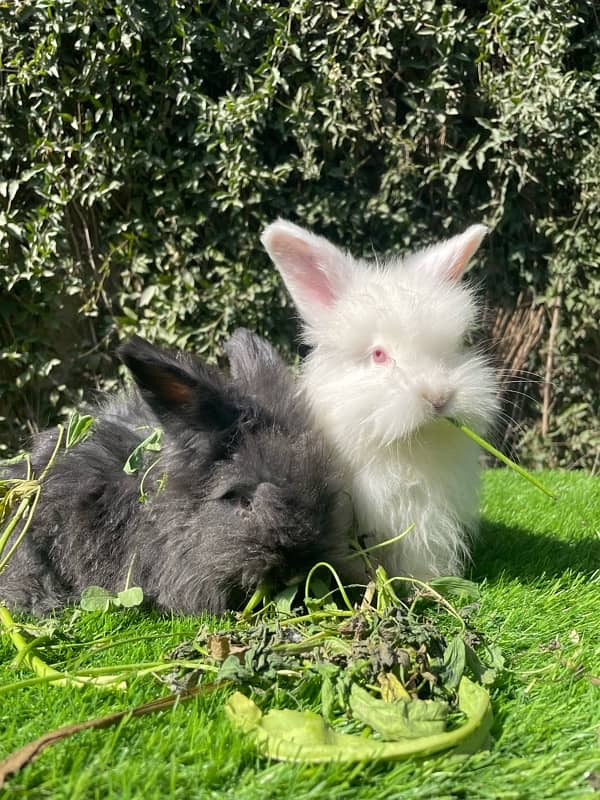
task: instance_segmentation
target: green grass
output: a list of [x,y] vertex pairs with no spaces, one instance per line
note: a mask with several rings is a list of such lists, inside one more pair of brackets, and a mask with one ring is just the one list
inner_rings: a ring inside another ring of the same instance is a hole
[[[600,676],[600,480],[581,473],[545,473],[542,480],[560,496],[558,502],[551,501],[515,474],[503,469],[485,474],[483,530],[474,555],[473,579],[482,582],[482,603],[475,619],[478,629],[502,647],[507,659],[507,669],[491,692],[495,716],[493,748],[469,758],[442,756],[418,762],[348,766],[312,766],[275,763],[259,758],[247,738],[231,729],[221,710],[226,691],[195,699],[169,711],[123,722],[117,727],[78,734],[44,751],[38,760],[10,779],[2,798],[183,798],[229,798],[237,800],[260,798],[405,800],[585,798],[594,794],[587,774],[600,768],[600,687],[591,678]],[[50,729],[131,707],[169,692],[150,675],[134,680],[126,692],[63,688],[40,684],[1,693],[1,687],[32,675],[25,670],[9,668],[15,653],[6,636],[0,644],[0,757]],[[70,668],[129,663],[158,659],[181,641],[195,635],[199,619],[161,617],[136,610],[81,614],[73,623],[70,636],[49,652],[58,669],[68,658]],[[111,648],[94,651],[93,643],[105,636]]]

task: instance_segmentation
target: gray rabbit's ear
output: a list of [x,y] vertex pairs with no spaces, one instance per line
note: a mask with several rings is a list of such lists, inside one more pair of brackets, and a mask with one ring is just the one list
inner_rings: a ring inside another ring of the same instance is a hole
[[166,423],[179,419],[192,429],[210,432],[227,431],[236,425],[240,416],[240,410],[234,399],[229,396],[219,374],[213,369],[180,353],[162,350],[138,336],[134,336],[119,347],[118,356],[128,368],[144,399],[157,415]]
[[224,348],[229,360],[231,374],[234,380],[243,380],[252,381],[257,375],[271,372],[280,372],[285,366],[284,362],[273,346],[265,339],[244,328],[237,328],[226,343]]

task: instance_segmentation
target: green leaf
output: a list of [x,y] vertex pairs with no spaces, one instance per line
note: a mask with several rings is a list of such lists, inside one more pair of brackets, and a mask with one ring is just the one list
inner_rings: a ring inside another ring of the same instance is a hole
[[70,417],[67,433],[66,444],[67,449],[76,445],[86,439],[90,432],[90,429],[94,422],[94,418],[89,415],[81,415],[78,411],[74,411]]
[[442,577],[434,578],[428,581],[428,585],[445,598],[456,597],[474,602],[480,599],[480,590],[478,584],[469,580],[455,576]]
[[463,639],[459,634],[452,639],[444,653],[443,660],[440,671],[440,679],[443,685],[452,688],[456,688],[459,684],[464,672],[466,664],[466,647]]
[[106,612],[109,608],[111,603],[116,597],[113,593],[101,587],[95,586],[89,586],[82,593],[80,603],[81,608],[87,611],[99,611]]
[[255,608],[268,597],[269,588],[265,583],[261,583],[257,587],[244,608],[241,613],[242,618],[246,619],[250,617],[254,611]]
[[334,664],[325,662],[315,665],[316,671],[322,676],[321,689],[321,712],[323,717],[327,720],[332,719],[334,709],[339,696],[338,685],[338,681],[340,673],[340,668]]
[[328,584],[321,577],[313,575],[310,579],[309,590],[311,594],[304,596],[304,603],[310,613],[329,608],[335,607],[335,605],[328,596],[332,593]]
[[232,654],[227,657],[222,663],[220,668],[215,678],[216,682],[228,680],[235,682],[246,683],[252,679],[252,673],[242,664],[237,656]]
[[416,739],[445,731],[449,707],[447,702],[441,701],[405,700],[401,699],[393,702],[387,702],[374,697],[366,690],[355,684],[350,691],[350,707],[354,716],[380,734],[385,740]]
[[132,452],[128,458],[123,468],[124,472],[128,474],[134,474],[140,470],[143,465],[144,451],[150,451],[157,452],[161,450],[162,446],[162,441],[163,431],[159,428],[154,428],[151,434],[142,441]]
[[300,585],[296,582],[295,584],[288,586],[276,595],[274,599],[275,607],[279,613],[287,614],[291,614],[293,602],[297,594]]
[[4,459],[0,459],[0,467],[15,464],[26,460],[30,457],[30,453],[24,452],[13,457]]
[[225,712],[232,724],[253,737],[258,748],[263,755],[278,760],[316,763],[397,760],[425,756],[451,749],[455,753],[472,753],[483,747],[488,739],[493,719],[487,691],[463,676],[458,692],[459,708],[466,716],[466,722],[457,729],[415,739],[391,742],[385,742],[366,737],[337,733],[318,715],[308,711],[270,710],[264,715],[252,700],[236,691],[225,704]]
[[484,654],[483,659],[470,645],[465,645],[466,658],[466,662],[469,668],[480,683],[487,685],[493,684],[500,672],[504,669],[505,661],[504,657],[500,649],[497,645],[491,645],[483,644]]
[[144,596],[143,591],[141,587],[131,587],[117,593],[116,597],[113,602],[118,605],[128,608],[138,606],[143,602]]
[[448,420],[466,435],[478,444],[485,450],[516,472],[545,494],[556,501],[557,497],[529,472],[506,456],[477,434],[466,426],[454,420]]

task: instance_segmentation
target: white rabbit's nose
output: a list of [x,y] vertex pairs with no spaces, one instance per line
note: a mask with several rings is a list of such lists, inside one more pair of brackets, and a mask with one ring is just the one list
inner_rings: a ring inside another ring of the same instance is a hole
[[423,398],[430,403],[436,413],[442,413],[452,396],[452,391],[442,391],[424,390],[422,393]]

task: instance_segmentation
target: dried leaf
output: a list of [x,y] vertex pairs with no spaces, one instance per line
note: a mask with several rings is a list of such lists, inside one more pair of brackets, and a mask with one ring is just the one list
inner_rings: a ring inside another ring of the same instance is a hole
[[222,661],[226,659],[230,653],[230,639],[226,636],[216,634],[214,635],[209,635],[207,641],[209,652],[211,656],[217,660]]
[[399,679],[393,673],[387,672],[378,674],[378,681],[381,687],[382,701],[389,703],[399,700],[404,700],[408,701],[411,699],[409,694],[404,687]]

